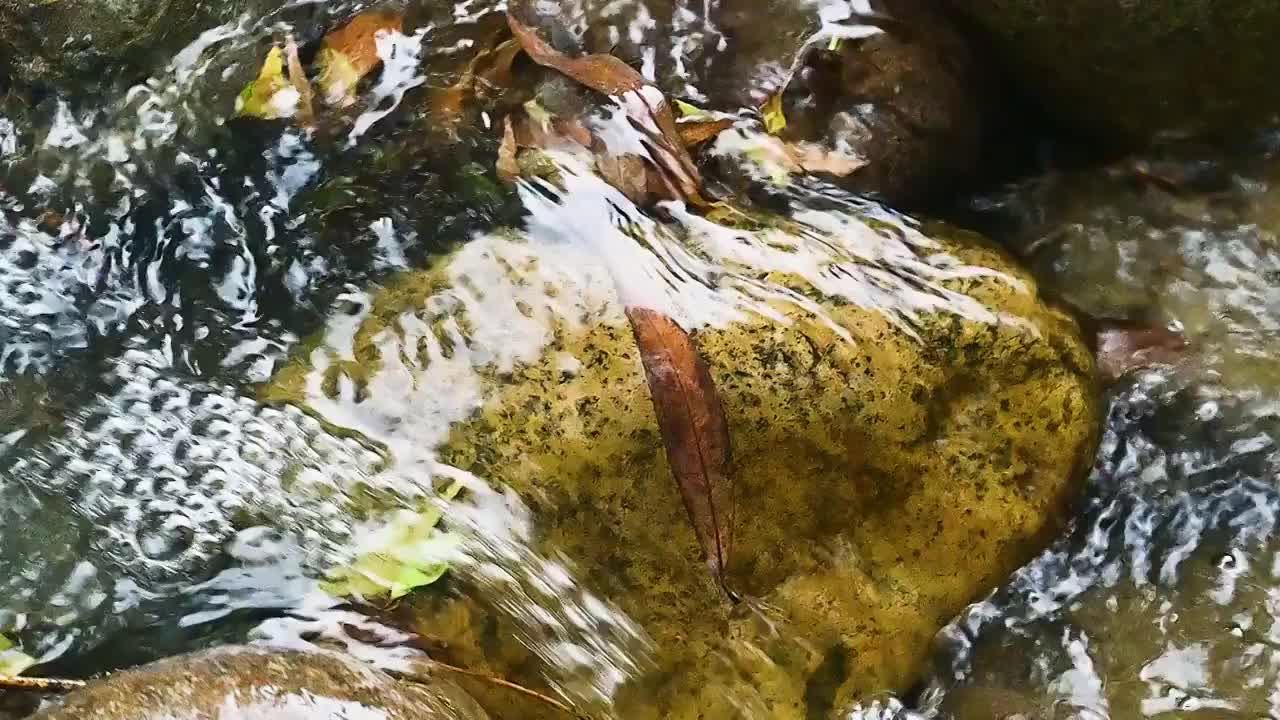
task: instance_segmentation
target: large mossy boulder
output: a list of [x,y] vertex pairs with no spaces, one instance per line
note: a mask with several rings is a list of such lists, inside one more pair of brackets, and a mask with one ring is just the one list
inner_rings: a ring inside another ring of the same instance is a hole
[[[757,710],[775,718],[825,717],[874,692],[907,688],[918,675],[937,629],[1033,555],[1061,524],[1093,447],[1096,410],[1092,361],[1073,320],[1042,302],[1030,278],[982,239],[942,227],[929,239],[913,225],[872,208],[860,213],[801,213],[795,221],[743,231],[692,219],[680,233],[654,223],[596,238],[616,259],[602,262],[573,240],[575,224],[603,233],[577,210],[545,219],[537,227],[564,234],[560,242],[510,233],[479,237],[429,271],[401,276],[358,312],[336,317],[328,337],[264,391],[266,399],[299,402],[412,455],[429,446],[441,462],[518,493],[532,511],[536,546],[545,556],[566,558],[581,585],[617,604],[653,640],[655,672],[627,683],[615,699],[623,718],[731,717]],[[668,465],[640,355],[614,285],[622,275],[663,278],[649,293],[630,287],[628,297],[647,296],[694,333],[721,397],[730,430],[737,487],[735,541],[725,582],[745,599],[733,604],[709,574]],[[552,617],[545,608],[517,614],[515,596],[489,599],[490,615],[429,598],[418,603],[418,630],[446,640],[459,663],[517,677],[537,667],[531,650],[492,640],[531,618]],[[667,260],[713,272],[674,272],[634,241],[640,235]]]
[[64,701],[33,716],[32,720],[171,720],[177,718],[211,718],[255,720],[350,720],[357,718],[378,718],[382,720],[484,720],[487,716],[466,693],[444,681],[435,681],[429,686],[398,681],[349,657],[329,652],[278,651],[251,647],[229,647],[168,659],[96,680],[67,696]]
[[1145,140],[1162,131],[1187,132],[1210,135],[1229,134],[1265,122],[1280,109],[1280,90],[1270,78],[1280,59],[1274,39],[1280,30],[1280,5],[1266,0],[1072,0],[950,0],[955,11],[969,18],[991,39],[1004,62],[1023,88],[1064,124],[1117,144]]

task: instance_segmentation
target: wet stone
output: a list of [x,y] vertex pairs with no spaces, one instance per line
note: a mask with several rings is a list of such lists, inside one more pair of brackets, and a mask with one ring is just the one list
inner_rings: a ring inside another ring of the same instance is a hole
[[[564,557],[570,577],[626,614],[653,646],[617,668],[568,651],[599,637],[579,637],[558,613],[559,581],[537,576],[520,592],[498,579],[521,575],[499,549],[476,569],[462,569],[454,580],[470,590],[461,607],[424,597],[414,629],[446,640],[463,664],[517,677],[541,665],[621,683],[612,700],[624,718],[732,716],[731,704],[781,719],[841,712],[858,698],[911,685],[941,624],[1009,574],[1058,528],[1093,446],[1093,365],[1072,320],[1038,300],[1031,280],[982,239],[937,226],[930,235],[865,205],[829,212],[797,210],[795,223],[745,231],[686,218],[687,225],[664,225],[630,214],[629,235],[595,222],[591,193],[610,192],[597,181],[566,173],[565,204],[547,203],[534,213],[531,234],[505,233],[478,238],[428,272],[405,274],[376,296],[358,329],[335,333],[278,378],[266,397],[303,402],[403,449],[434,447],[438,461],[494,487],[514,490],[528,510],[532,547],[543,557]],[[668,468],[643,370],[615,282],[691,327],[721,395],[732,438],[737,489],[735,546],[726,581],[747,599],[734,606],[709,576]],[[660,260],[640,247],[656,247],[690,273],[665,297],[638,280],[658,271]],[[483,641],[494,629],[521,638],[524,649]],[[720,269],[709,289],[695,269],[711,261]],[[492,521],[480,525],[479,545],[494,542]],[[566,618],[592,617],[568,605]]]
[[483,720],[488,716],[463,691],[443,680],[432,680],[430,686],[398,681],[353,659],[333,653],[306,652],[250,647],[226,647],[187,656],[178,656],[91,682],[86,688],[71,693],[58,704],[35,714],[31,720],[180,720],[215,717],[224,720]]

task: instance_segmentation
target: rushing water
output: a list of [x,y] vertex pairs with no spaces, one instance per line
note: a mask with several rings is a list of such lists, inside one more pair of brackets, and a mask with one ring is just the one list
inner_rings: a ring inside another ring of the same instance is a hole
[[[566,328],[599,319],[615,296],[661,309],[693,328],[797,311],[852,341],[809,295],[756,271],[799,277],[817,294],[875,309],[903,333],[914,334],[919,315],[941,309],[980,323],[1008,320],[943,283],[993,273],[944,255],[910,218],[825,187],[796,185],[780,196],[803,235],[747,235],[670,206],[659,219],[563,156],[561,185],[529,183],[507,192],[492,181],[493,133],[439,134],[421,93],[456,80],[461,53],[492,27],[502,4],[469,1],[416,10],[378,45],[385,66],[346,123],[316,131],[231,117],[235,96],[256,71],[270,39],[291,29],[309,40],[354,10],[345,3],[295,2],[209,30],[145,82],[113,94],[53,95],[0,108],[0,629],[54,672],[90,673],[231,639],[342,643],[355,654],[392,667],[418,651],[368,639],[397,633],[324,594],[322,575],[379,543],[398,514],[419,510],[456,482],[470,498],[450,511],[457,537],[434,548],[532,655],[542,679],[564,698],[608,713],[619,687],[649,671],[655,649],[634,618],[575,577],[574,559],[533,549],[535,518],[525,499],[452,467],[437,455],[451,428],[478,408],[484,382],[540,357]],[[1266,139],[1246,162],[1193,154],[1079,174],[1055,174],[980,200],[978,210],[1056,294],[1093,316],[1177,324],[1191,343],[1180,365],[1135,373],[1109,388],[1103,440],[1076,523],[1049,550],[943,632],[934,673],[915,691],[852,711],[863,718],[915,713],[986,717],[998,706],[1041,717],[1280,716],[1280,553],[1272,536],[1280,501],[1275,481],[1280,410],[1273,340],[1280,329],[1274,166]],[[689,100],[749,105],[787,66],[743,13],[708,14],[717,3],[581,3],[583,27]],[[452,252],[448,276],[413,314],[378,292]],[[749,61],[726,57],[720,16],[759,54]],[[838,24],[847,4],[813,2],[804,11]],[[724,154],[750,144],[751,120],[721,141]],[[746,690],[737,709],[747,718],[767,716]],[[395,332],[367,332],[368,320],[395,315]],[[557,371],[571,377],[583,360],[563,352]],[[847,38],[875,30],[833,24]]]

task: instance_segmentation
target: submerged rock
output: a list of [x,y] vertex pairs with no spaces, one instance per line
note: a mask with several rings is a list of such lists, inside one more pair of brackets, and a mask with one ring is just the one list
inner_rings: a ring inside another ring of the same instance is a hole
[[203,30],[248,5],[250,0],[226,0],[218,2],[199,2],[195,0],[83,0],[75,2],[32,2],[28,0],[1,0],[0,5],[0,53],[13,77],[27,83],[59,84],[73,78],[101,80],[103,76],[131,70],[145,75],[149,69],[192,40]]
[[[1059,526],[1093,447],[1093,363],[1072,320],[1040,302],[1028,277],[980,238],[939,227],[933,237],[873,206],[797,214],[796,220],[742,231],[685,216],[683,230],[630,215],[593,225],[590,200],[536,210],[534,225],[551,236],[494,235],[477,239],[430,271],[404,275],[372,299],[369,309],[280,376],[265,397],[300,402],[410,454],[434,447],[438,462],[518,493],[532,513],[532,540],[542,555],[566,558],[577,582],[617,604],[653,640],[654,673],[632,673],[615,699],[624,718],[730,717],[759,711],[777,719],[828,716],[868,693],[907,686],[917,677],[935,631],[1029,558]],[[735,537],[726,582],[746,599],[734,606],[708,574],[670,472],[635,341],[623,313],[624,304],[642,304],[668,314],[693,331],[719,391],[732,436],[737,491]],[[445,637],[464,664],[508,675],[538,663],[592,663],[552,642],[492,643],[492,634],[556,638],[559,616],[544,608],[524,608],[508,586],[498,582],[487,612],[433,601],[419,605],[419,631]],[[548,576],[538,581],[553,590],[565,581]]]
[[977,172],[993,94],[964,38],[932,4],[915,0],[889,0],[881,13],[864,22],[843,3],[761,2],[732,0],[708,4],[659,2],[600,2],[558,4],[514,3],[518,14],[564,52],[612,53],[635,65],[667,93],[703,109],[732,112],[763,107],[770,98],[786,89],[784,108],[788,124],[779,134],[786,142],[809,143],[807,170],[823,173],[848,190],[875,194],[896,205],[922,202],[950,189]]
[[[835,181],[850,190],[877,194],[895,205],[916,203],[948,191],[977,174],[985,134],[989,131],[992,94],[981,76],[983,71],[964,39],[932,4],[913,0],[893,0],[887,4],[892,17],[881,32],[855,41],[843,41],[837,51],[816,47],[808,49],[809,59],[792,84],[784,103],[789,124],[782,137],[819,143],[828,154],[855,158],[860,167]],[[752,10],[742,9],[743,20],[755,23]]]
[[1280,266],[1280,195],[1274,147],[1253,148],[1244,157],[1231,157],[1199,147],[1175,146],[1141,157],[1123,159],[1108,167],[1056,173],[1026,181],[975,201],[984,220],[999,231],[998,241],[1023,255],[1049,294],[1063,299],[1103,326],[1139,329],[1139,336],[1099,334],[1100,364],[1132,370],[1134,342],[1152,364],[1181,364],[1189,375],[1213,374],[1218,382],[1244,393],[1270,393],[1280,376],[1273,341],[1280,328],[1280,295],[1275,288]]
[[991,40],[1025,91],[1037,99],[1066,126],[1086,131],[1110,142],[1143,141],[1162,131],[1231,134],[1269,120],[1280,107],[1280,91],[1269,78],[1280,57],[1273,39],[1280,30],[1280,6],[1266,0],[1169,0],[1162,2],[1127,2],[1123,0],[953,0],[954,11],[971,19]]
[[430,686],[395,681],[387,675],[337,653],[278,651],[247,647],[229,647],[166,660],[106,677],[68,695],[60,704],[35,714],[31,720],[174,720],[178,718],[219,718],[223,720],[349,720],[482,720],[487,717],[469,696],[446,681],[433,681]]

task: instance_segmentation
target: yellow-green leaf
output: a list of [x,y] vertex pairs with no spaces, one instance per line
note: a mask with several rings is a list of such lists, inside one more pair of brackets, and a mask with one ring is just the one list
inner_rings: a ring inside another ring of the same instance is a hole
[[[369,547],[348,566],[332,570],[322,589],[336,597],[396,600],[415,589],[437,582],[448,570],[448,560],[456,551],[461,539],[455,535],[441,531],[436,527],[442,518],[441,508],[433,505],[416,512],[407,510],[397,512],[375,538]],[[441,495],[442,500],[453,500],[463,487],[455,481]]]
[[285,58],[280,46],[273,46],[269,52],[256,79],[244,88],[237,99],[236,108],[237,115],[267,119],[278,119],[292,116],[296,109],[298,98],[298,92],[286,78],[284,72]]
[[317,55],[316,65],[319,69],[317,80],[326,103],[338,107],[348,107],[356,101],[356,90],[362,75],[345,53],[331,48],[322,48]]
[[783,106],[783,92],[779,91],[771,97],[762,108],[762,112],[766,130],[771,134],[777,134],[787,127],[787,122]]
[[36,663],[35,659],[24,653],[6,636],[0,634],[0,675],[7,676],[16,676],[20,675]]
[[705,114],[705,111],[691,104],[676,98],[674,104],[682,117],[696,117]]

